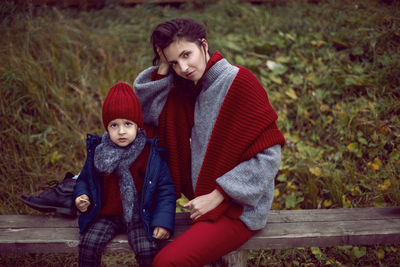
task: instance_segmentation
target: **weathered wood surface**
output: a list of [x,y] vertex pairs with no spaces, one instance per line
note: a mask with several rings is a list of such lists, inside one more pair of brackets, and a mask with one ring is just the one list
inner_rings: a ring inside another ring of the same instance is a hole
[[[89,6],[94,6],[97,4],[105,3],[106,0],[16,0],[17,3],[29,4],[38,5],[52,5],[57,4],[67,6],[80,6],[84,5]],[[185,3],[191,3],[195,2],[200,3],[208,3],[217,2],[217,0],[160,0],[115,0],[114,3],[127,5],[132,4],[138,4],[149,3],[162,4]],[[244,2],[255,2],[253,3],[262,2],[271,2],[271,0],[238,0]]]
[[[371,208],[337,209],[290,210],[270,211],[268,225],[240,248],[242,249],[279,248],[288,248],[318,246],[323,247],[341,245],[400,244],[400,207],[392,207],[390,208]],[[76,253],[79,240],[79,236],[76,219],[71,219],[49,215],[0,215],[0,253]],[[125,235],[118,235],[107,247],[107,252],[131,252]],[[178,213],[176,217],[176,228],[175,237],[182,233],[190,224],[188,213]]]

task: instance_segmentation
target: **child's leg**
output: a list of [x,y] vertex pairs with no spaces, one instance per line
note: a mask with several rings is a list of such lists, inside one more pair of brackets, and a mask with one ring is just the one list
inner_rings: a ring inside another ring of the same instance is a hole
[[101,266],[101,260],[102,254],[108,242],[115,237],[116,234],[122,230],[124,230],[124,226],[122,217],[118,216],[111,217],[103,217],[99,218],[91,225],[89,227],[86,232],[82,234],[80,238],[79,251],[79,267],[88,266]]
[[202,266],[211,263],[224,255],[238,248],[248,240],[257,231],[251,231],[238,219],[232,219],[223,215],[217,222],[197,222],[172,242],[162,249],[156,256],[153,262],[153,266],[158,266],[162,267],[171,266]]
[[154,256],[158,253],[158,249],[156,241],[151,241],[148,239],[141,220],[130,223],[127,230],[128,237],[128,241],[133,250],[135,254],[136,260],[140,267],[144,267],[151,266]]

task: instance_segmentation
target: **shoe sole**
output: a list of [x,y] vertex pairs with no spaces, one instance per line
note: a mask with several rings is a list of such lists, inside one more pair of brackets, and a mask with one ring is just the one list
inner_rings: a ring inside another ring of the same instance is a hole
[[76,211],[66,208],[50,206],[42,205],[30,202],[20,197],[19,199],[24,203],[30,207],[41,212],[56,212],[56,213],[73,217],[77,216],[76,215]]

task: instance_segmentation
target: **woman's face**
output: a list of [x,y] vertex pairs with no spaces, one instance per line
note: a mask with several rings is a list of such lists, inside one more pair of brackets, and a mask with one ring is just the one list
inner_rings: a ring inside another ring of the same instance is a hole
[[207,63],[209,59],[208,50],[208,44],[206,40],[203,41],[202,46],[200,46],[196,43],[187,41],[183,38],[172,43],[167,47],[163,51],[167,61],[177,74],[182,77],[189,80],[196,82],[202,77],[205,71]]

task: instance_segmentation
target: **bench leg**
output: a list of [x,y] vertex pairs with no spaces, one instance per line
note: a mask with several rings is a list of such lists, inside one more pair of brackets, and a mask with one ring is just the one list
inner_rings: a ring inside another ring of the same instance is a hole
[[219,259],[203,267],[246,267],[247,261],[248,251],[246,250],[235,250]]

